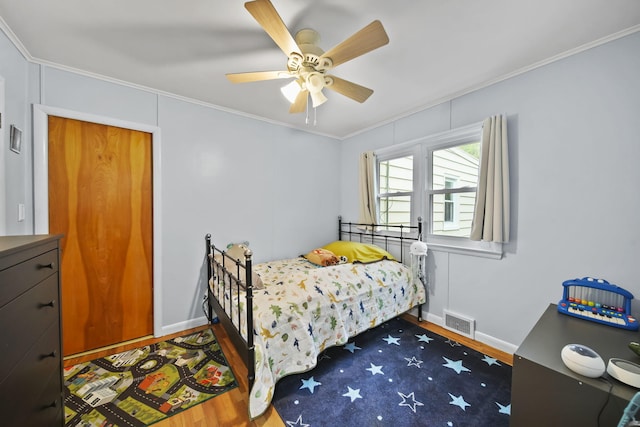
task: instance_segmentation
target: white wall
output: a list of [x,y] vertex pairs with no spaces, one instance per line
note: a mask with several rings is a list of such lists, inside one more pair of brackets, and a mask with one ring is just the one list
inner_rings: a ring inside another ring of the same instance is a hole
[[339,146],[335,141],[191,104],[162,96],[159,101],[159,122],[162,129],[163,205],[163,282],[172,284],[164,294],[165,309],[170,311],[165,322],[172,324],[194,315],[200,308],[202,293],[189,292],[189,301],[184,297],[185,289],[197,288],[204,289],[206,276],[203,263],[205,234],[210,232],[217,244],[248,240],[258,262],[281,257],[294,257],[324,243],[327,235],[334,236],[337,223],[339,175],[326,176],[325,165],[338,162]]
[[[605,278],[640,296],[639,227],[636,221],[640,198],[636,190],[639,180],[640,136],[640,32],[409,116],[342,142],[283,128],[169,97],[27,62],[5,36],[0,33],[0,72],[6,83],[6,122],[22,127],[26,141],[22,155],[6,154],[3,172],[6,183],[7,231],[11,234],[30,234],[33,229],[33,171],[31,139],[31,103],[35,103],[158,126],[162,131],[162,324],[168,332],[201,317],[200,305],[204,283],[204,233],[212,233],[216,241],[249,240],[258,260],[296,255],[336,237],[335,218],[340,213],[347,219],[357,219],[357,159],[360,151],[384,147],[479,121],[492,114],[507,113],[509,122],[512,198],[512,243],[506,245],[503,260],[493,260],[433,251],[429,257],[430,300],[428,306],[431,316],[441,316],[444,307],[477,319],[478,338],[507,349],[519,345],[548,304],[560,300],[562,280],[589,275]],[[27,221],[17,223],[17,203],[27,204]]]
[[[160,158],[161,212],[153,212],[161,221],[161,297],[161,322],[163,333],[170,333],[204,321],[201,305],[206,280],[204,257],[206,233],[212,233],[216,244],[225,245],[232,241],[249,240],[257,262],[279,257],[294,257],[326,242],[328,236],[335,237],[339,203],[340,177],[338,173],[326,174],[326,166],[339,163],[339,142],[227,113],[214,108],[156,94],[136,87],[118,84],[26,61],[4,35],[0,33],[0,75],[5,78],[7,91],[7,123],[15,123],[25,131],[24,151],[20,156],[8,154],[2,172],[7,184],[7,234],[32,234],[34,229],[33,168],[31,129],[31,107],[36,104],[129,122],[155,126],[161,129]],[[27,205],[27,220],[18,224],[15,219],[19,200]]]
[[357,183],[354,170],[360,151],[383,147],[480,121],[493,114],[507,113],[510,150],[512,202],[512,243],[505,245],[505,258],[496,260],[439,252],[430,252],[429,267],[431,291],[429,309],[432,316],[441,317],[444,308],[475,318],[478,338],[508,349],[519,345],[549,303],[557,303],[562,295],[562,281],[587,276],[602,278],[627,289],[640,298],[640,227],[638,223],[640,166],[640,33],[635,34],[578,54],[429,109],[345,141],[342,152],[342,173],[345,190],[342,194],[342,211],[346,215],[357,215]]
[[[22,203],[29,204],[28,196],[31,180],[27,173],[31,156],[31,150],[28,142],[31,137],[31,130],[28,111],[28,98],[29,65],[9,39],[0,32],[0,75],[5,81],[5,107],[2,131],[4,135],[3,156],[0,156],[0,171],[4,176],[0,181],[0,185],[4,185],[4,196],[0,202],[0,208],[4,213],[0,216],[5,222],[1,228],[7,234],[26,234],[30,232],[28,221],[18,222],[18,204]],[[10,125],[14,125],[23,131],[23,144],[21,153],[17,154],[9,150],[9,133]]]

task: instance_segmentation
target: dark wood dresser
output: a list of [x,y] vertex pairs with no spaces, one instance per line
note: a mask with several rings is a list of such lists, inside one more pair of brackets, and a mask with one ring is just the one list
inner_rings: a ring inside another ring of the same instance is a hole
[[64,426],[64,394],[62,370],[60,292],[59,267],[60,263],[59,244],[60,236],[39,235],[35,236],[0,236],[0,423],[4,426]]

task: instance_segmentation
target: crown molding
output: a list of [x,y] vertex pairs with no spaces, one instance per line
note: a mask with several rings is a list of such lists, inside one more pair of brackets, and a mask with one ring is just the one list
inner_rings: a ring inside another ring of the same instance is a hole
[[5,33],[5,34],[18,50],[25,59],[33,63],[36,60],[34,58],[26,48],[17,36],[11,29],[0,15],[0,30]]
[[373,126],[361,130],[345,136],[341,139],[345,140],[350,138],[377,128],[397,121],[401,119],[444,103],[492,85],[520,75],[560,60],[624,37],[640,31],[640,24],[639,24],[618,32],[585,44],[532,64],[496,78],[468,87],[444,97],[435,100],[427,104],[414,108],[394,117],[382,122],[377,123]]
[[105,81],[141,90],[230,113],[268,123],[341,141],[347,140],[353,137],[397,121],[401,119],[484,88],[517,76],[579,53],[640,31],[640,24],[628,28],[574,48],[493,79],[487,80],[478,84],[462,89],[449,95],[412,109],[408,110],[401,114],[371,126],[343,136],[339,136],[303,130],[290,125],[195,99],[171,93],[98,74],[70,67],[33,57],[0,15],[0,28],[7,36],[27,61],[40,65],[46,66]]

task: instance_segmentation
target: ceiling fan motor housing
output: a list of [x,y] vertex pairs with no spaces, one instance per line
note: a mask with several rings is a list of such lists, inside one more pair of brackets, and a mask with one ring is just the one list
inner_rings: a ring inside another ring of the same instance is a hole
[[302,88],[317,96],[322,98],[322,100],[314,98],[314,104],[319,104],[325,102],[326,98],[319,94],[324,87],[334,81],[323,74],[332,67],[332,62],[330,58],[323,58],[324,51],[316,44],[320,39],[319,35],[315,30],[306,28],[297,32],[294,38],[303,55],[293,51],[288,58],[287,67],[290,73],[295,77]]
[[317,44],[320,39],[319,34],[313,29],[306,28],[297,32],[295,36],[295,40],[303,55],[301,56],[296,52],[292,52],[289,56],[287,65],[290,72],[295,73],[301,71],[301,67],[312,68],[314,71],[322,73],[332,67],[332,62],[330,58],[322,58],[324,52]]

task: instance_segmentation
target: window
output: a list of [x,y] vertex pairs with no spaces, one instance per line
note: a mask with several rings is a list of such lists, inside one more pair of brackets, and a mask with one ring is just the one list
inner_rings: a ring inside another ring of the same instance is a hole
[[378,173],[379,193],[378,198],[380,217],[380,223],[386,225],[411,225],[411,209],[413,194],[413,180],[414,160],[413,155],[409,155],[378,162]]
[[430,232],[435,235],[452,236],[469,238],[470,234],[475,204],[476,189],[479,172],[479,164],[480,142],[478,136],[478,141],[458,143],[454,140],[453,145],[428,150],[429,177],[427,185],[429,197],[430,213]]
[[378,166],[377,173],[378,192],[377,197],[380,216],[379,221],[381,225],[415,225],[418,217],[422,217],[428,245],[452,252],[467,253],[498,258],[502,251],[501,245],[469,240],[475,206],[476,190],[479,174],[482,122],[473,125],[382,149],[376,151]]

